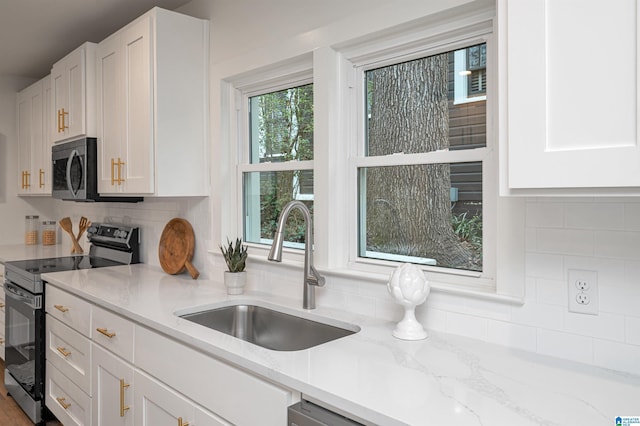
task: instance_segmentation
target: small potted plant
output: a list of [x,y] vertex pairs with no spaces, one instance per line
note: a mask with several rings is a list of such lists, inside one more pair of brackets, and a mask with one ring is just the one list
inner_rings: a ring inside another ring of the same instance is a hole
[[248,255],[247,251],[247,247],[242,245],[242,239],[236,238],[235,243],[227,239],[227,245],[225,246],[221,245],[220,248],[228,268],[228,271],[225,271],[224,276],[224,280],[227,291],[228,294],[235,295],[243,293],[246,280],[246,272],[244,271],[246,264],[246,260]]

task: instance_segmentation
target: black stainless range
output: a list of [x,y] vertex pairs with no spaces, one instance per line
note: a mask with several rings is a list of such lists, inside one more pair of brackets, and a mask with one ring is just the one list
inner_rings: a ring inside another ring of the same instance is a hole
[[6,299],[5,316],[5,385],[9,393],[35,424],[49,416],[44,404],[45,360],[45,334],[44,287],[41,277],[42,273],[85,269],[139,263],[140,241],[139,228],[121,224],[91,224],[86,233],[91,244],[88,256],[70,256],[5,262],[5,280],[4,287]]

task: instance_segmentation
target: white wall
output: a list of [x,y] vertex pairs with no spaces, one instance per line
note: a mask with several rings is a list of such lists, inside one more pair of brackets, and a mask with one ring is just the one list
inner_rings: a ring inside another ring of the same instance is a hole
[[[430,329],[464,335],[521,349],[640,374],[640,311],[636,306],[640,298],[640,199],[544,199],[530,198],[526,204],[526,302],[521,306],[433,291],[426,304],[417,309],[419,318]],[[222,202],[225,147],[216,126],[220,112],[220,78],[308,52],[318,46],[363,36],[369,32],[412,19],[456,2],[439,0],[330,0],[326,1],[276,0],[265,2],[245,0],[194,0],[180,9],[185,13],[211,20],[212,105],[212,198],[147,200],[139,204],[81,204],[49,200],[22,200],[15,196],[17,173],[12,171],[17,153],[14,144],[14,99],[10,92],[20,85],[0,79],[0,151],[3,167],[0,177],[0,243],[22,242],[23,216],[32,209],[45,213],[53,209],[56,219],[69,214],[76,224],[82,214],[93,220],[129,221],[142,226],[144,262],[158,265],[157,244],[164,225],[174,216],[186,217],[194,226],[197,244],[194,265],[206,276],[218,280],[222,273],[220,257],[207,254],[206,248],[216,251],[223,234],[225,210]],[[325,288],[317,290],[317,305],[333,306],[394,321],[400,320],[401,312],[389,298],[384,282],[348,278],[331,275]],[[301,299],[301,268],[277,265],[255,258],[249,262],[249,287]],[[596,316],[572,314],[567,311],[567,270],[576,266],[598,271],[600,291],[600,313]],[[62,235],[64,243],[70,246],[66,235]]]

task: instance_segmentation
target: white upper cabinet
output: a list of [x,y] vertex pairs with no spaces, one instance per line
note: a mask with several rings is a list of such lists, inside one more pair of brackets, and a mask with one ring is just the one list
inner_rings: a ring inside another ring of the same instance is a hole
[[60,142],[84,136],[95,137],[96,132],[95,107],[95,52],[96,44],[87,42],[54,64],[51,72],[52,86],[52,99],[53,105],[52,132],[53,142]]
[[17,95],[17,127],[18,131],[20,186],[18,190],[18,195],[51,195],[51,142],[50,127],[51,85],[50,75],[22,90]]
[[503,193],[528,189],[545,189],[541,193],[552,193],[559,189],[595,189],[595,193],[611,189],[634,192],[640,187],[640,150],[638,134],[638,67],[639,55],[638,8],[635,0],[617,0],[613,2],[560,0],[498,0],[500,121],[499,135],[502,147],[508,150],[508,166],[501,169],[501,188]]
[[208,22],[159,8],[155,8],[98,44],[96,58],[97,92],[97,117],[99,164],[98,192],[102,195],[116,195],[121,194],[155,196],[205,196],[208,191],[207,131],[208,103]]

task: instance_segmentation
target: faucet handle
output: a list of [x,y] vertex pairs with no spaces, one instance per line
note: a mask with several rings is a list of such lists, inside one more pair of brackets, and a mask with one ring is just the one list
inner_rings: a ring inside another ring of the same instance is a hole
[[316,270],[314,266],[311,266],[311,275],[309,275],[306,279],[307,284],[321,287],[325,285],[325,277],[324,277]]

